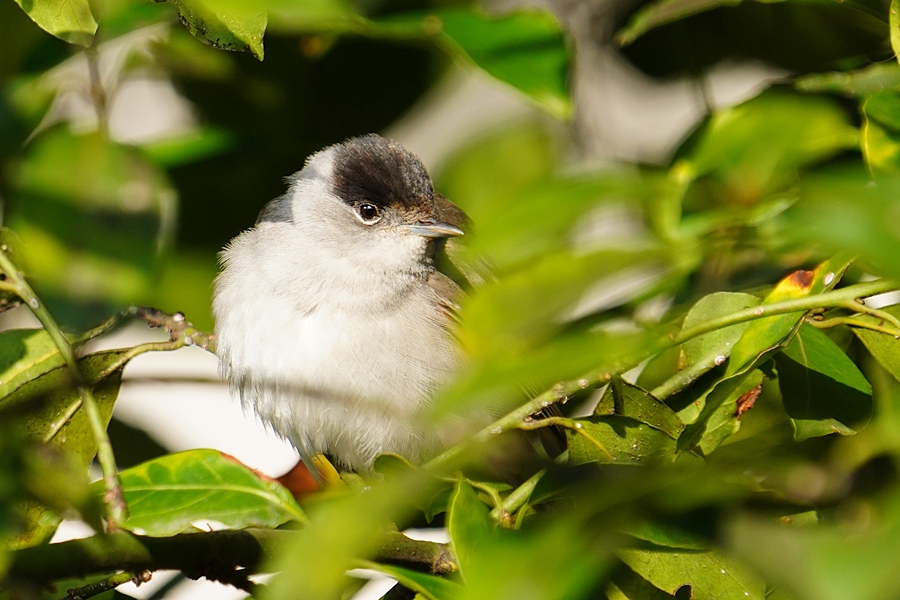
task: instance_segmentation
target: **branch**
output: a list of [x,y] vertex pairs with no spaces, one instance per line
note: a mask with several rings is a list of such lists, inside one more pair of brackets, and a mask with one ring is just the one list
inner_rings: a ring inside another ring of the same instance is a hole
[[[242,530],[228,530],[180,534],[164,538],[141,536],[122,531],[111,534],[17,550],[7,555],[10,560],[7,575],[10,580],[41,583],[114,571],[136,572],[169,569],[179,570],[193,578],[205,577],[212,580],[234,583],[236,574],[243,577],[256,572],[261,565],[302,532],[298,531],[251,528]],[[371,559],[434,574],[445,574],[458,570],[454,556],[444,544],[413,540],[399,533],[390,533]]]
[[616,367],[592,371],[580,378],[559,383],[485,428],[447,450],[427,463],[425,469],[443,470],[457,460],[472,443],[484,443],[509,430],[533,428],[532,416],[551,405],[562,401],[577,392],[592,387],[606,384],[617,374],[626,372],[648,358],[669,348],[677,346],[691,339],[731,325],[779,315],[809,311],[821,308],[841,307],[846,308],[848,302],[896,290],[899,284],[891,280],[882,279],[853,285],[812,296],[763,305],[739,311],[678,332],[651,345],[643,351],[622,360]]
[[74,349],[53,317],[4,251],[0,248],[0,269],[7,277],[5,283],[24,301],[31,311],[39,320],[58,349],[74,380],[93,435],[98,447],[97,455],[102,469],[105,489],[104,502],[107,524],[110,531],[115,531],[120,523],[127,519],[127,509],[118,475],[114,453],[90,386],[86,383],[78,366]]

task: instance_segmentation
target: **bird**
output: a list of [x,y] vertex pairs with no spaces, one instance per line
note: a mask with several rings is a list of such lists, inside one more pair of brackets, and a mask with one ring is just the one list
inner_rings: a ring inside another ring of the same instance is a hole
[[265,205],[255,225],[235,237],[220,253],[221,271],[215,280],[212,306],[220,372],[243,405],[295,447],[312,474],[315,457],[325,454],[338,468],[367,473],[380,453],[393,453],[419,464],[461,435],[454,427],[440,428],[418,417],[459,371],[464,359],[452,327],[463,280],[447,265],[445,242],[463,234],[469,220],[463,211],[436,191],[423,162],[401,145],[373,133],[334,144],[310,156],[300,171],[287,178],[288,192]]

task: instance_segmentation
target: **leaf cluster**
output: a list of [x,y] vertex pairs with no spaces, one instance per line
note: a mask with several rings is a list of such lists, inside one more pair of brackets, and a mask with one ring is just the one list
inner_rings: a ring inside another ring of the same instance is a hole
[[[298,34],[308,52],[327,54],[335,40],[349,36],[427,46],[516,89],[553,117],[569,116],[570,43],[551,15],[536,10],[489,16],[476,6],[424,6],[404,12],[370,10],[340,2],[174,0],[168,5],[38,0],[18,4],[39,28],[85,51],[2,82],[0,158],[14,166],[2,189],[15,199],[4,233],[0,259],[2,305],[22,302],[43,327],[0,332],[0,597],[91,596],[149,571],[172,569],[229,583],[261,598],[333,598],[352,594],[362,584],[357,568],[381,572],[399,582],[388,598],[406,594],[434,600],[497,598],[892,598],[900,585],[891,567],[900,519],[896,401],[900,400],[900,304],[868,300],[899,289],[900,73],[895,62],[862,66],[899,37],[892,10],[877,3],[844,3],[840,26],[824,2],[782,2],[783,8],[821,14],[828,25],[856,33],[844,48],[830,46],[805,63],[841,70],[798,75],[733,107],[712,111],[663,167],[631,164],[573,172],[562,169],[559,145],[542,123],[521,123],[472,139],[443,166],[436,185],[470,214],[476,229],[453,258],[479,275],[462,306],[457,335],[469,360],[462,376],[438,396],[423,420],[489,413],[491,421],[423,466],[385,454],[368,476],[345,474],[327,490],[298,501],[279,483],[212,449],[168,454],[119,470],[107,433],[125,365],[138,354],[213,343],[180,315],[133,308],[80,335],[65,334],[52,315],[78,327],[148,297],[174,238],[176,170],[226,150],[230,134],[210,127],[162,143],[128,144],[112,135],[105,80],[97,75],[104,44],[124,44],[123,70],[164,66],[167,57],[196,55],[185,67],[214,78],[231,68],[180,30],[220,49],[244,51],[262,61],[265,34]],[[664,44],[667,27],[693,28],[704,15],[730,19],[751,4],[660,0],[641,7],[617,36],[621,44]],[[98,114],[93,132],[39,126],[62,91],[59,76],[76,63],[96,72],[90,99]],[[167,329],[169,340],[92,353],[86,343],[134,317]],[[82,519],[96,534],[84,540],[48,544],[62,518]],[[415,541],[397,533],[397,527],[445,525],[449,544]],[[538,438],[565,437],[564,451],[545,451]],[[87,469],[96,455],[103,479],[91,484]],[[277,573],[264,587],[252,581],[259,573]]]

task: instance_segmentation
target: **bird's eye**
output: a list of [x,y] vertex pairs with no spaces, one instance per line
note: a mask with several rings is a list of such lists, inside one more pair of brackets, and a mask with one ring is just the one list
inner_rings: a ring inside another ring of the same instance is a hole
[[363,222],[367,224],[373,224],[379,221],[381,217],[380,209],[371,203],[362,203],[357,208],[358,215]]

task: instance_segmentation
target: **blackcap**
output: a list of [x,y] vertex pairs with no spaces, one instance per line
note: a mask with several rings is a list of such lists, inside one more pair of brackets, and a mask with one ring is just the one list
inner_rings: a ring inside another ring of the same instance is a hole
[[446,238],[463,235],[464,213],[435,191],[423,163],[400,145],[373,134],[333,145],[309,157],[303,169],[289,178],[288,193],[266,205],[255,226],[234,238],[221,254],[222,270],[216,281],[213,304],[220,368],[234,395],[295,447],[309,467],[315,454],[326,454],[340,467],[366,472],[379,453],[397,453],[417,463],[435,453],[454,434],[436,430],[417,416],[460,366],[461,355],[450,328],[457,285],[434,265]]

